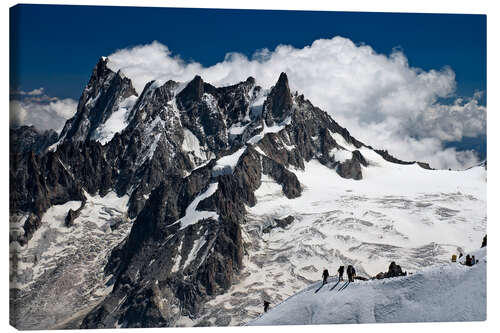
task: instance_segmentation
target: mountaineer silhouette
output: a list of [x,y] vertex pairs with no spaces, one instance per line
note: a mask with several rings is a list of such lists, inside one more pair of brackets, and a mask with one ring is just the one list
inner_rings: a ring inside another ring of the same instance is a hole
[[327,283],[327,280],[329,276],[329,273],[327,269],[324,269],[323,272],[322,276],[323,278],[323,285]]
[[338,270],[339,281],[343,281],[344,280],[343,278],[344,270],[344,266],[340,266]]
[[270,304],[270,302],[266,300],[264,302],[264,312],[267,312],[269,308]]
[[356,272],[353,266],[352,265],[348,265],[347,270],[348,281],[351,282],[355,281],[354,280],[355,275],[356,277]]

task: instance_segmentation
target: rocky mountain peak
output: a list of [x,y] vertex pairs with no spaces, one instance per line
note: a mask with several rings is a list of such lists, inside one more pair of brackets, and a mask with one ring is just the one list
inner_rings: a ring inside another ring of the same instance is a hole
[[74,116],[67,121],[61,133],[60,138],[61,141],[77,142],[83,142],[88,139],[96,139],[96,130],[108,120],[111,115],[121,107],[121,103],[130,97],[138,95],[133,86],[131,80],[121,73],[116,73],[107,67],[108,59],[102,56],[97,63],[94,68],[90,79],[80,98],[77,110]]
[[254,78],[251,76],[250,76],[246,79],[245,83],[246,82],[252,85],[255,85],[256,81],[255,78]]
[[272,89],[265,103],[264,108],[265,111],[264,116],[267,125],[270,126],[275,122],[281,122],[288,116],[293,104],[292,94],[291,94],[286,73],[282,72],[276,84]]
[[178,95],[178,98],[183,102],[185,102],[189,100],[193,100],[196,101],[200,100],[204,93],[204,82],[202,78],[198,75],[196,75],[186,86]]

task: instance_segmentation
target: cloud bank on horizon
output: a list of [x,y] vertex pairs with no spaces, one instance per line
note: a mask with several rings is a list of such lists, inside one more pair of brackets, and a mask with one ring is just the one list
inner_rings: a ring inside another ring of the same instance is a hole
[[43,131],[52,129],[58,132],[62,129],[67,119],[71,118],[76,113],[77,107],[77,101],[69,98],[64,99],[60,99],[56,97],[50,97],[44,93],[44,88],[39,88],[28,92],[22,91],[12,91],[9,105],[10,117],[10,124],[14,126],[25,125],[34,126],[39,130]]
[[223,61],[207,68],[196,62],[187,62],[178,56],[174,56],[167,46],[155,41],[149,44],[119,50],[109,56],[108,66],[114,70],[121,69],[132,81],[137,90],[141,91],[147,82],[154,80],[164,82],[170,79],[177,81],[188,81],[198,74],[206,81],[217,86],[233,84],[252,76],[257,80],[257,84],[267,88],[275,83],[281,72],[287,72],[291,89],[303,94],[315,105],[323,109],[361,141],[378,148],[386,149],[399,158],[410,160],[426,161],[436,168],[461,168],[471,166],[479,161],[472,151],[457,151],[453,148],[444,149],[443,144],[449,141],[461,141],[464,136],[473,137],[486,134],[486,107],[479,104],[480,92],[468,98],[456,98],[450,103],[440,102],[445,98],[453,97],[456,85],[455,74],[450,67],[427,71],[411,67],[404,53],[395,49],[390,55],[378,54],[368,45],[357,45],[348,39],[337,36],[331,39],[320,39],[301,49],[286,45],[279,45],[273,52],[267,49],[257,50],[251,58],[238,53],[228,53]]

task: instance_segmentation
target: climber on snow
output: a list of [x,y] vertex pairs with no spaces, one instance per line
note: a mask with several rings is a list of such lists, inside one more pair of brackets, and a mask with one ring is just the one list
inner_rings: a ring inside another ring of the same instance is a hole
[[339,280],[339,281],[343,281],[344,267],[345,266],[340,266],[338,270]]
[[264,312],[267,312],[269,308],[270,304],[270,302],[266,300],[264,302]]
[[465,265],[468,266],[472,266],[472,259],[468,253],[466,256]]
[[327,269],[324,269],[323,272],[322,276],[323,278],[323,285],[327,283],[327,280],[329,276],[329,273]]
[[348,265],[347,270],[348,281],[350,282],[354,282],[354,278],[356,275],[356,273],[354,267],[352,265]]

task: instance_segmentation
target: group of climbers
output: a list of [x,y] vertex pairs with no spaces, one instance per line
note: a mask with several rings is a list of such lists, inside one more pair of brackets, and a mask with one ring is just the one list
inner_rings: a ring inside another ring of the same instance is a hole
[[[353,283],[355,276],[356,278],[356,272],[353,266],[352,265],[348,265],[347,270],[348,281]],[[344,281],[343,274],[344,276],[344,267],[345,266],[341,265],[338,270],[338,281]],[[327,283],[327,278],[328,280],[329,274],[328,269],[324,269],[322,274],[323,280],[323,285]]]
[[478,262],[477,260],[476,260],[474,255],[472,255],[472,257],[469,255],[466,256],[465,265],[468,266],[472,266]]
[[[389,266],[388,272],[381,272],[371,279],[380,279],[396,277],[402,276],[406,276],[408,272],[403,272],[400,266],[395,263],[396,262],[391,262]],[[346,271],[348,279],[348,283],[354,282],[354,279],[364,280],[368,280],[368,279],[356,276],[356,271],[352,265],[348,265]],[[465,265],[468,266],[472,266],[479,262],[474,255],[470,256],[468,253],[466,256]],[[321,286],[325,286],[330,275],[328,269],[324,268],[322,275],[323,281]],[[342,264],[338,269],[338,282],[344,281],[344,270],[345,268]],[[268,311],[270,305],[270,301],[264,300],[264,312]],[[481,247],[486,247],[487,240],[487,236],[485,235],[482,241]],[[452,257],[452,262],[457,262],[457,255],[453,254]],[[459,252],[459,259],[464,255]],[[322,288],[320,287],[317,291]]]
[[[478,263],[480,261],[476,259],[474,255],[470,256],[472,255],[467,254],[465,260],[465,262],[463,263],[459,261],[459,263],[468,266],[472,266]],[[486,247],[487,245],[487,236],[486,234],[483,238],[481,248]],[[453,253],[451,261],[453,262],[457,262],[457,255]],[[460,251],[458,258],[459,259],[463,257],[463,255]]]
[[[353,266],[352,265],[348,265],[346,272],[348,277],[348,281],[351,282],[353,282],[355,277],[356,277],[356,272]],[[344,266],[340,266],[338,270],[339,281],[343,281],[344,280],[343,276],[344,272]]]

